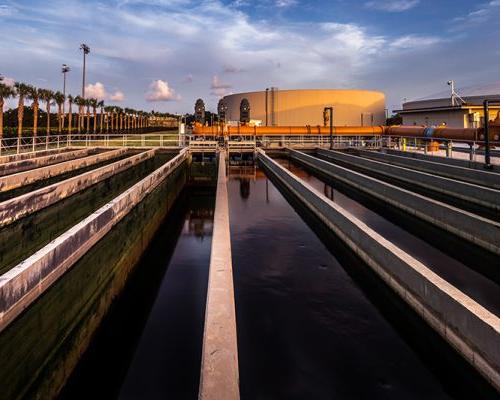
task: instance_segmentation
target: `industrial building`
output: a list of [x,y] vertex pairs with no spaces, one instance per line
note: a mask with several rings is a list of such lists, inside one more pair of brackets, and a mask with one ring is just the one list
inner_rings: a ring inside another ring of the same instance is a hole
[[372,126],[385,124],[385,96],[383,92],[360,90],[324,89],[290,90],[279,90],[275,87],[261,91],[233,94],[224,97],[219,104],[219,112],[224,111],[224,120],[229,123],[248,122],[252,124],[264,126],[325,126],[324,108],[332,106],[334,110],[333,122],[335,126]]
[[[393,110],[402,116],[403,125],[432,126],[446,126],[456,128],[478,128],[484,126],[484,119],[483,104],[484,100],[496,100],[500,99],[500,94],[496,95],[488,95],[466,96],[456,99],[452,97],[429,99],[408,102],[404,103],[402,110]],[[500,105],[491,104],[489,112],[489,120],[494,120],[500,111]]]

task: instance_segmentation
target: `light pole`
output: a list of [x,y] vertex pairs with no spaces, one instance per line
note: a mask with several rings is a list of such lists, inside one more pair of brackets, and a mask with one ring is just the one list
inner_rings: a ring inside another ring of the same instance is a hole
[[[61,73],[62,71],[63,77],[63,93],[65,99],[66,97],[66,74],[71,71],[70,67],[66,64],[62,64]],[[63,117],[64,119],[65,107],[65,100],[63,103],[63,107],[62,111],[63,113]]]
[[82,98],[86,99],[85,98],[85,86],[86,66],[86,55],[90,53],[90,48],[89,46],[85,44],[81,44],[80,49],[81,50],[83,51],[83,69],[82,88]]
[[329,112],[329,126],[330,146],[330,150],[333,150],[333,107],[329,106],[331,107],[325,107],[324,109],[324,113],[326,117],[326,113]]

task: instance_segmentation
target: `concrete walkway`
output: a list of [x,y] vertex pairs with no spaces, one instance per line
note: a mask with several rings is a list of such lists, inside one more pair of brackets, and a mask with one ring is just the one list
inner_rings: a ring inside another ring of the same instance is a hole
[[200,383],[199,399],[208,400],[239,400],[239,376],[235,309],[231,251],[228,197],[225,158],[225,152],[220,152],[219,157],[219,166],[214,221],[206,311]]

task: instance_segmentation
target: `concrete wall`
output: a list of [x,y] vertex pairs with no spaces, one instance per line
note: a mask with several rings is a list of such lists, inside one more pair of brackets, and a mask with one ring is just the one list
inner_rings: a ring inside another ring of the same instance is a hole
[[156,150],[150,150],[126,158],[113,163],[54,184],[36,190],[0,203],[0,228],[1,228],[42,209],[56,203],[114,175],[155,156]]
[[68,147],[63,147],[59,148],[46,150],[41,150],[24,152],[17,154],[4,155],[0,156],[0,164],[5,163],[23,160],[50,155],[62,153],[73,150],[75,150],[78,148]]
[[496,172],[484,171],[484,163],[474,162],[465,160],[441,157],[412,152],[406,152],[389,149],[385,149],[384,152],[377,152],[361,150],[356,150],[355,153],[365,157],[383,161],[390,164],[399,165],[410,168],[443,176],[497,189],[500,190],[500,170]]
[[[57,394],[78,362],[109,309],[120,293],[154,235],[186,184],[188,173],[187,161],[171,172],[163,182],[129,213],[69,270],[0,334],[0,358],[2,364],[0,375],[1,399],[57,399]],[[139,310],[143,309],[148,300],[138,299]],[[167,230],[175,235],[179,226],[172,227]],[[147,268],[140,275],[156,274]],[[140,323],[140,317],[131,315],[133,322]],[[122,339],[128,342],[131,338],[128,331]],[[127,358],[130,352],[125,352],[119,356]]]
[[294,150],[290,150],[290,155],[293,159],[331,176],[360,191],[368,194],[440,228],[496,254],[500,254],[500,223],[483,218],[437,201],[348,169],[319,159]]
[[121,148],[82,158],[68,161],[57,164],[21,172],[14,174],[0,177],[0,192],[4,192],[8,191],[59,175],[93,165],[119,157],[127,153],[129,150],[125,148]]
[[[361,113],[364,113],[364,126],[371,126],[371,113],[374,118],[373,125],[385,125],[385,95],[381,92],[358,90],[318,90],[280,90],[275,93],[275,105],[274,112],[276,125],[288,126],[323,125],[323,110],[325,106],[334,106],[334,125],[341,126],[361,126]],[[226,95],[223,100],[227,106],[226,121],[240,121],[240,103],[243,98],[248,98],[250,105],[250,119],[255,120],[261,120],[265,126],[266,116],[265,99],[267,95],[264,91]],[[270,126],[273,112],[269,93],[268,98],[268,125]]]
[[453,286],[415,259],[377,233],[345,210],[269,158],[262,150],[258,150],[258,157],[268,171],[272,173],[303,205],[307,207],[319,218],[349,247],[370,267],[407,303],[434,329],[488,380],[496,389],[500,391],[500,319]]
[[412,169],[389,164],[382,162],[384,160],[376,161],[340,152],[320,149],[317,149],[317,154],[329,161],[338,162],[343,163],[356,170],[360,170],[364,173],[370,175],[374,173],[408,183],[414,187],[418,187],[428,189],[434,192],[444,194],[453,198],[462,200],[489,210],[495,212],[500,212],[500,191],[435,175],[431,173],[416,171]]
[[37,168],[62,162],[86,156],[90,154],[94,154],[98,152],[98,148],[86,148],[84,149],[52,154],[44,156],[31,158],[7,163],[0,164],[0,176],[11,174],[31,169]]
[[180,154],[107,204],[89,216],[12,269],[0,276],[0,332],[6,328],[11,321],[46,290],[67,270],[94,245],[135,206],[141,202],[146,196],[165,180],[167,176],[187,158],[187,150],[182,150]]
[[402,114],[403,121],[403,125],[437,126],[445,124],[446,126],[456,128],[463,128],[474,127],[468,123],[468,110],[456,109],[458,110],[432,111],[427,111],[407,113]]

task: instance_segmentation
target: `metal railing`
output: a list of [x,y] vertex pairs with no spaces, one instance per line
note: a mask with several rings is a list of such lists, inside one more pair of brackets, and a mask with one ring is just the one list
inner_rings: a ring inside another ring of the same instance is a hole
[[0,155],[15,154],[68,147],[184,147],[186,144],[183,137],[176,134],[158,134],[150,133],[140,135],[134,134],[72,135],[59,135],[28,137],[4,138],[0,140]]
[[340,149],[352,147],[375,148],[380,148],[383,144],[383,137],[378,135],[372,136],[356,136],[334,135],[332,137],[324,135],[319,136],[307,135],[300,135],[296,136],[263,136],[257,138],[257,145],[264,148],[283,147],[294,147],[298,148],[303,147],[319,147]]

